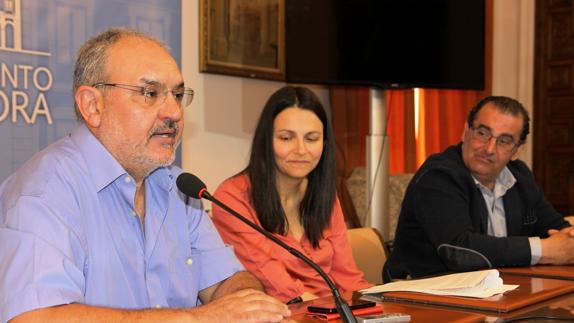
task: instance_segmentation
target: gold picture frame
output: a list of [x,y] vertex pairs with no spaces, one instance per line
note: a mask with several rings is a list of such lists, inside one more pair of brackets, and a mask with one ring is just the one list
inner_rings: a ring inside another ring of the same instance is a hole
[[285,81],[285,66],[284,59],[285,51],[284,18],[285,0],[200,0],[200,71],[204,72],[273,80]]

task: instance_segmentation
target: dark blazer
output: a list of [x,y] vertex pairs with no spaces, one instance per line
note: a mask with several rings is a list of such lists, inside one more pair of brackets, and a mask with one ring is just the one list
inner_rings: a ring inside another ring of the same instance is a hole
[[507,166],[517,180],[514,186],[507,191],[503,198],[508,236],[500,238],[487,235],[488,212],[482,195],[462,159],[461,144],[447,148],[443,153],[431,156],[419,169],[407,187],[400,214],[394,242],[394,249],[386,263],[383,272],[383,279],[388,282],[392,279],[410,277],[418,277],[453,271],[464,271],[507,266],[530,266],[531,255],[528,237],[533,236],[546,237],[548,228],[561,229],[569,225],[544,197],[534,180],[532,173],[524,163],[518,160],[509,162]]

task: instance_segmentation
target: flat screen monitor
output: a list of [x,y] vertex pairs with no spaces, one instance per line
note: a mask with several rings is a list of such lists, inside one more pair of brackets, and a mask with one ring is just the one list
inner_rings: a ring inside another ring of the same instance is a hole
[[386,88],[408,88],[413,87],[434,88],[469,89],[484,89],[485,0],[286,0],[285,18],[286,62],[286,82],[293,83],[364,85]]

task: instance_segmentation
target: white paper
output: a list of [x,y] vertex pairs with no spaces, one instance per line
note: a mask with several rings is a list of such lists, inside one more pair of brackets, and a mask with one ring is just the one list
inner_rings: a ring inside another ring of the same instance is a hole
[[475,271],[452,274],[423,279],[408,280],[393,282],[372,287],[361,291],[364,294],[381,293],[395,291],[401,291],[416,292],[439,295],[461,296],[479,298],[484,298],[516,289],[519,285],[505,285],[499,275],[498,270],[494,269]]

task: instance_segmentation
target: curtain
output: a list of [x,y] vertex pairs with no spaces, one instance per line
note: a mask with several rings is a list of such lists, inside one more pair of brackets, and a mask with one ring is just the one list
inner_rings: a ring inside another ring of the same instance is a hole
[[414,172],[416,168],[416,150],[414,114],[414,92],[411,88],[407,90],[386,90],[387,117],[387,130],[389,149],[389,175]]
[[361,227],[361,222],[357,213],[357,208],[354,204],[351,193],[347,184],[349,178],[355,168],[364,168],[366,163],[366,157],[365,138],[367,137],[369,128],[369,89],[365,87],[341,86],[330,86],[331,121],[334,131],[336,149],[337,169],[337,192],[348,228]]
[[469,111],[484,95],[484,91],[460,90],[451,90],[421,89],[419,99],[419,121],[418,136],[416,139],[416,162],[417,168],[432,154],[441,152],[447,147],[458,143],[461,139],[467,115]]
[[348,178],[355,167],[364,167],[366,163],[366,156],[365,139],[368,134],[369,128],[369,88],[365,87],[343,86],[330,86],[330,99],[332,120],[337,154],[337,171],[338,175]]

